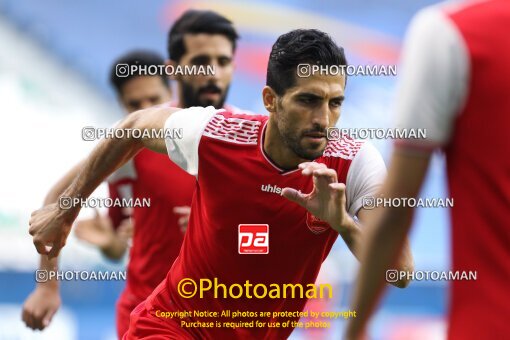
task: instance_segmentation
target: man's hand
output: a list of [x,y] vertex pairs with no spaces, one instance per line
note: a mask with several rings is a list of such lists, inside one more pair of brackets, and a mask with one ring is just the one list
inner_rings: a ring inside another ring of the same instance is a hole
[[305,208],[316,217],[329,223],[332,228],[340,232],[347,225],[351,224],[352,218],[347,214],[346,207],[345,184],[338,183],[336,171],[328,168],[324,164],[313,162],[306,162],[299,165],[303,175],[308,176],[312,175],[314,187],[311,193],[305,194],[291,188],[284,188],[282,194],[286,198],[300,205]]
[[[29,232],[33,237],[33,242],[39,254],[43,255],[47,255],[50,259],[58,256],[65,244],[73,222],[78,214],[78,209],[71,209],[65,210],[61,209],[57,203],[52,203],[32,213],[29,223],[30,227]],[[47,250],[49,246],[51,250]]]
[[129,239],[133,236],[134,227],[131,218],[124,219],[120,224],[117,230],[114,229],[112,222],[109,217],[100,215],[96,209],[96,214],[94,218],[78,221],[75,225],[75,235],[81,240],[91,244],[100,248],[101,252],[107,257],[112,260],[119,260],[123,257],[125,252],[128,247]]
[[[134,156],[144,147],[160,153],[166,153],[165,137],[161,136],[157,138],[136,137],[131,134],[122,138],[102,139],[87,158],[83,161],[83,165],[72,182],[62,193],[62,197],[86,199],[99,185],[108,176]],[[80,207],[74,207],[68,210],[61,209],[54,203],[34,212],[30,221],[30,233],[33,237],[35,246],[40,254],[47,254],[52,258],[58,255],[64,245],[72,224],[78,215]],[[119,129],[159,129],[165,126],[166,121],[170,115],[179,110],[178,108],[168,108],[151,108],[131,113],[115,127]],[[46,246],[52,246],[51,251],[46,250]]]
[[123,220],[122,220],[118,228],[117,229],[117,235],[119,240],[124,243],[128,244],[130,239],[133,237],[134,231],[134,222],[133,224],[132,218],[127,218]]
[[183,234],[186,232],[189,220],[191,209],[191,207],[187,206],[181,206],[177,207],[174,207],[173,212],[178,215],[180,215],[180,216],[178,220],[178,224]]
[[87,242],[100,248],[101,250],[108,249],[114,241],[115,236],[115,231],[111,221],[108,217],[102,217],[96,209],[94,218],[87,219],[76,221],[74,229],[75,235],[81,240]]
[[58,285],[49,282],[47,283],[40,283],[24,302],[22,313],[22,319],[26,326],[34,330],[42,330],[48,326],[61,304],[61,300]]

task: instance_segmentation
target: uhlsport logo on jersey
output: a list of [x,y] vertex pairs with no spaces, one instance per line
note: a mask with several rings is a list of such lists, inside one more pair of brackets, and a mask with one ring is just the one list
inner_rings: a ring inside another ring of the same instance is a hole
[[269,224],[240,224],[238,228],[238,250],[239,254],[269,254]]
[[267,185],[261,185],[261,191],[265,192],[274,193],[280,195],[282,194],[282,188],[281,188],[276,185],[265,184]]

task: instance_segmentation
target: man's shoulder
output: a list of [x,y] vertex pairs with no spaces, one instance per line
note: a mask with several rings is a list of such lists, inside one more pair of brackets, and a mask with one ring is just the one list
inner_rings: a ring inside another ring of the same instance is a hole
[[338,158],[348,160],[352,160],[358,153],[362,147],[366,142],[353,139],[347,136],[342,136],[335,140],[330,140],[327,145],[323,153],[322,157],[327,158]]
[[268,119],[268,116],[245,113],[239,111],[235,112],[224,110],[219,110],[212,117],[205,128],[203,135],[210,138],[236,144],[257,145],[261,130]]

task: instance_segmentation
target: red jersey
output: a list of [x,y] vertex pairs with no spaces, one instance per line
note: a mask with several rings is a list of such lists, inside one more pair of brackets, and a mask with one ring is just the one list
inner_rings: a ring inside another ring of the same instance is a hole
[[[303,176],[300,170],[284,171],[274,164],[263,151],[264,133],[268,116],[235,114],[210,107],[204,109],[196,107],[179,111],[170,116],[165,125],[167,129],[183,128],[185,138],[166,141],[170,158],[184,169],[197,177],[197,188],[192,204],[190,223],[179,255],[164,281],[146,301],[145,308],[149,314],[155,316],[158,311],[245,311],[253,312],[252,316],[244,319],[186,317],[181,320],[210,322],[211,320],[236,322],[258,320],[268,323],[271,318],[253,316],[263,312],[302,311],[307,298],[248,298],[245,294],[239,298],[215,298],[212,290],[205,291],[203,297],[182,298],[177,291],[181,279],[191,278],[197,283],[202,279],[214,280],[229,287],[235,284],[269,285],[301,284],[305,287],[314,283],[322,263],[339,235],[325,223],[311,216],[305,209],[281,196],[281,190],[287,186],[309,193],[313,188],[312,178]],[[375,193],[385,174],[384,164],[378,152],[368,143],[359,142],[345,138],[328,144],[322,157],[315,160],[337,171],[339,182],[347,183],[347,210],[354,216],[362,206],[362,197]],[[265,328],[190,327],[184,326],[183,330],[195,338],[223,339],[232,338],[244,339],[283,338],[292,333],[292,328]],[[243,245],[250,244],[243,230],[245,224],[257,224],[255,235],[263,235],[256,249],[244,249]],[[164,319],[180,326],[181,319]],[[279,318],[279,322],[297,318]]]
[[[178,254],[183,240],[184,235],[178,224],[178,219],[181,215],[174,214],[173,208],[177,206],[190,206],[196,180],[167,158],[167,156],[145,149],[137,154],[134,158],[118,170],[108,179],[111,198],[117,198],[150,199],[150,207],[140,208],[135,208],[131,211],[115,207],[109,208],[109,215],[116,228],[124,218],[132,217],[135,227],[127,270],[127,280],[126,287],[117,302],[116,315],[117,330],[119,338],[127,331],[129,324],[129,315],[134,308],[147,297],[164,278]],[[240,110],[236,107],[226,104],[225,108],[236,112]],[[176,102],[162,104],[161,106],[177,106]]]
[[427,128],[428,146],[441,146],[446,151],[448,183],[451,196],[456,204],[451,212],[452,224],[452,270],[457,271],[477,271],[477,279],[472,281],[452,281],[448,337],[452,339],[494,339],[509,335],[510,297],[510,159],[508,155],[510,148],[510,101],[508,91],[510,87],[510,70],[507,63],[510,58],[510,0],[489,1],[470,1],[429,8],[418,15],[412,24],[404,50],[404,68],[398,107],[400,126],[407,128]]

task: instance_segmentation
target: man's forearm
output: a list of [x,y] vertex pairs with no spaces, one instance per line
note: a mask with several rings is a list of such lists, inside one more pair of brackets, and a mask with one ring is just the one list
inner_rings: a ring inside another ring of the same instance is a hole
[[[106,177],[126,162],[145,146],[154,151],[162,153],[166,152],[165,140],[163,136],[151,138],[151,136],[140,136],[136,139],[131,133],[123,138],[103,139],[85,161],[82,169],[69,187],[62,193],[61,197],[67,197],[66,202],[75,203],[87,198]],[[64,207],[54,203],[33,212],[29,221],[29,232],[33,237],[34,246],[40,254],[56,257],[64,246],[74,221],[78,215],[81,208],[79,204]],[[138,129],[142,130],[163,128],[168,117],[179,109],[173,108],[159,108],[138,111],[127,116],[116,128],[129,130]]]
[[56,203],[62,194],[71,184],[76,177],[79,173],[82,167],[83,169],[84,161],[82,161],[77,164],[71,169],[56,183],[53,186],[49,191],[44,200],[43,206],[53,203]]
[[[76,165],[70,170],[56,183],[53,186],[49,191],[44,200],[43,206],[53,203],[57,202],[58,198],[62,193],[72,182],[79,172],[79,169],[83,166],[83,162],[81,162]],[[49,272],[58,270],[58,257],[53,258],[49,259],[47,255],[41,255],[40,258],[39,270]],[[58,289],[58,281],[55,279],[56,275],[47,276],[49,279],[45,282],[38,282],[37,286],[41,286]]]
[[56,279],[56,275],[50,275],[49,272],[54,272],[58,270],[58,257],[50,259],[45,255],[41,255],[40,260],[39,270],[45,271],[47,272],[46,276],[49,280],[42,282],[38,282],[37,285],[39,287],[43,286],[49,288],[58,289],[59,287],[58,281]]
[[[389,208],[381,211],[379,218],[382,219],[380,227],[368,231],[366,244],[362,251],[361,260],[362,263],[355,288],[353,301],[351,305],[351,309],[357,311],[357,317],[350,322],[347,334],[349,339],[358,339],[362,334],[360,333],[365,327],[369,317],[376,305],[379,296],[385,284],[386,270],[393,268],[396,262],[401,262],[400,267],[405,259],[397,260],[398,256],[402,254],[402,251],[406,243],[406,236],[410,226],[412,218],[412,209]],[[400,270],[411,270],[411,268],[402,268],[401,266]]]
[[[89,156],[83,163],[83,167],[76,178],[73,181],[69,187],[64,190],[61,196],[84,199],[87,198],[107,176],[113,172],[136,154],[143,146],[141,139],[137,139],[128,134],[126,138],[113,138],[101,140]],[[136,127],[136,122],[137,116],[135,112],[121,122],[117,129],[132,129]],[[79,211],[79,207],[72,208]]]

